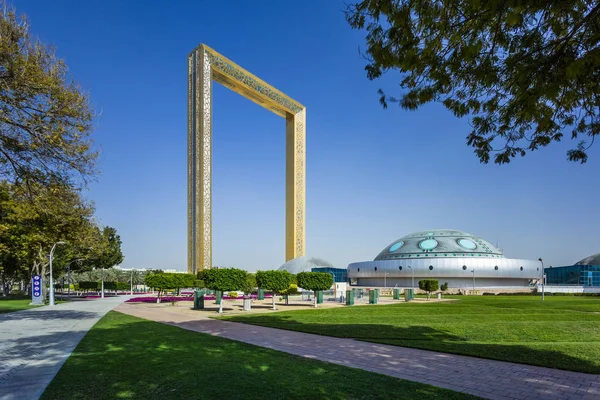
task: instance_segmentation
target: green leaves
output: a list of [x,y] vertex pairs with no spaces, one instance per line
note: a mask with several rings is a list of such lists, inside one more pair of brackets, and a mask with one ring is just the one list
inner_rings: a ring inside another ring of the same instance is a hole
[[216,290],[224,292],[242,289],[245,287],[247,280],[247,272],[243,270],[234,268],[213,268],[209,269],[206,269],[198,273],[198,279],[202,280],[208,289]]
[[24,181],[48,184],[53,181],[73,184],[87,181],[96,174],[95,165],[98,153],[92,149],[91,133],[93,113],[86,93],[72,81],[65,63],[56,57],[52,48],[41,43],[30,36],[25,18],[18,18],[13,10],[6,10],[0,16],[0,150],[0,177],[16,182]]
[[146,275],[144,281],[145,285],[162,291],[169,289],[189,288],[194,287],[196,280],[196,276],[193,274],[165,273],[152,273]]
[[425,291],[429,293],[434,292],[438,290],[439,284],[438,280],[421,280],[418,282],[419,288],[419,289]]
[[[600,36],[600,3],[577,0],[558,2],[485,1],[451,1],[365,0],[347,7],[346,18],[352,29],[366,29],[366,71],[368,79],[378,79],[385,71],[394,70],[400,73],[401,97],[395,98],[379,90],[380,102],[385,109],[391,103],[398,103],[403,109],[414,110],[429,102],[440,102],[456,116],[470,118],[473,129],[467,140],[481,162],[509,163],[514,158],[561,140],[566,130],[571,130],[573,139],[582,134],[592,138],[600,134],[600,48],[598,40]],[[589,146],[579,146],[567,153],[569,160],[585,163]]]
[[324,272],[302,272],[297,274],[297,278],[298,286],[302,288],[307,290],[314,291],[326,290],[330,289],[333,284],[333,278],[331,274]]
[[271,291],[275,293],[280,294],[289,288],[292,282],[293,277],[291,273],[287,271],[281,270],[271,270],[267,271],[257,271],[256,276],[256,282],[259,288]]

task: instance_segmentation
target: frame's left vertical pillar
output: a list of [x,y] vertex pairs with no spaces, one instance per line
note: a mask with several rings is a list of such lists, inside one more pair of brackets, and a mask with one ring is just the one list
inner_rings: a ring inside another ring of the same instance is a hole
[[191,53],[189,58],[188,97],[188,257],[188,272],[196,273],[212,265],[212,75],[210,58],[208,53],[202,45]]
[[195,221],[195,212],[194,208],[195,202],[195,178],[194,174],[195,166],[195,154],[194,137],[195,115],[194,111],[195,103],[194,99],[195,79],[195,49],[188,57],[188,108],[187,112],[188,116],[188,125],[187,129],[188,133],[187,158],[188,163],[187,178],[187,188],[188,194],[187,199],[188,203],[187,218],[188,227],[187,228],[187,249],[188,253],[187,262],[187,269],[188,273],[195,273],[195,253],[194,249],[195,237],[194,225]]

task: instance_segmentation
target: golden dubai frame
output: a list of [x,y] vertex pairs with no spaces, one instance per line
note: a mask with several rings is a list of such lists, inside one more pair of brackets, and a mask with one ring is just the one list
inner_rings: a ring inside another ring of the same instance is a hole
[[207,46],[202,44],[191,52],[188,58],[188,272],[195,273],[212,266],[212,95],[213,80],[223,85],[286,119],[286,123],[286,261],[304,255],[305,251],[305,148],[306,107],[292,99]]

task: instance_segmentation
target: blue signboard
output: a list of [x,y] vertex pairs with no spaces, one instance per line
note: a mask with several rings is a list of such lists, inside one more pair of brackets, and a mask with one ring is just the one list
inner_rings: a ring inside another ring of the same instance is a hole
[[43,304],[42,292],[42,277],[39,275],[34,275],[32,278],[32,303],[37,304]]

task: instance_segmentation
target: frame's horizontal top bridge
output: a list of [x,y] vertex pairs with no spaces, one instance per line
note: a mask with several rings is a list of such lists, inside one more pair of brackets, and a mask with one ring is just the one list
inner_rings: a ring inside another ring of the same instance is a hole
[[204,44],[200,44],[197,48],[192,51],[191,56],[202,50],[208,55],[214,80],[222,84],[232,90],[279,115],[285,118],[289,114],[295,115],[306,107],[304,106],[262,80],[212,49]]

